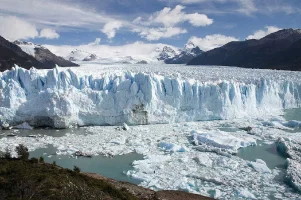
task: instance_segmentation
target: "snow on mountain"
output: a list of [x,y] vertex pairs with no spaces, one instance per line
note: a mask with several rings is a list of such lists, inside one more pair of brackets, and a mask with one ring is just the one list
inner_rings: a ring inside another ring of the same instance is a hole
[[191,41],[186,44],[185,45],[183,49],[179,49],[176,51],[168,47],[164,47],[163,50],[159,56],[158,60],[162,60],[167,64],[185,64],[191,60],[193,58],[199,55],[203,52],[200,48],[196,46],[195,46]]
[[[201,68],[186,68],[182,66],[178,69],[173,66],[166,75],[160,71],[156,72],[156,68],[152,66],[152,72],[141,72],[144,68],[140,68],[135,71],[129,72],[130,68],[125,68],[121,71],[112,71],[118,66],[112,66],[109,71],[103,70],[101,65],[82,67],[78,70],[84,70],[86,74],[79,73],[76,69],[65,70],[58,68],[51,70],[38,71],[34,69],[28,70],[17,67],[10,71],[0,73],[0,123],[19,124],[27,121],[31,126],[49,126],[59,128],[66,128],[72,125],[94,125],[119,124],[125,122],[131,124],[167,123],[183,121],[192,121],[222,119],[229,119],[254,116],[262,116],[268,113],[277,113],[284,108],[300,107],[301,98],[299,93],[301,89],[300,74],[296,73],[289,74],[284,72],[277,72],[281,79],[273,79],[274,73],[267,71],[248,71],[248,75],[253,72],[258,78],[249,81],[236,81],[233,77],[241,77],[242,73],[237,74],[238,69],[234,69],[228,80],[206,81],[203,75],[197,75]],[[179,70],[184,75],[179,74],[174,77],[169,76],[171,70]],[[185,73],[191,73],[190,77],[185,78]],[[213,69],[215,76],[219,71]],[[211,73],[206,73],[209,78]]]
[[31,42],[23,41],[16,40],[15,42],[14,40],[14,44],[18,45],[25,53],[32,56],[40,62],[45,65],[46,68],[52,68],[56,66],[54,65],[58,65],[62,67],[69,66],[76,66],[78,65],[74,63],[61,57],[57,56],[50,51],[50,50],[45,47],[44,46],[35,44]]
[[[157,63],[159,55],[162,51],[165,46],[166,46],[175,50],[178,48],[169,45],[161,44],[149,44],[141,42],[135,42],[135,43],[123,45],[124,46],[118,46],[100,45],[102,44],[94,45],[88,44],[77,46],[73,46],[65,45],[61,46],[47,45],[42,45],[49,49],[56,54],[68,59],[71,57],[73,57],[78,61],[74,61],[82,64],[83,59],[90,54],[96,55],[96,59],[92,62],[103,64],[119,64],[130,63],[132,64],[139,63],[142,61],[146,61],[142,63]],[[78,55],[79,59],[76,58],[76,55],[73,56],[71,51]]]
[[89,53],[81,50],[75,49],[77,50],[71,51],[70,55],[69,55],[65,58],[68,59],[70,61],[92,61],[97,59],[97,56],[94,54]]
[[34,57],[35,57],[35,48],[43,48],[43,47],[39,45],[35,45],[35,44],[31,42],[23,41],[15,40],[17,41],[12,42],[17,45],[26,53]]
[[177,50],[172,49],[171,47],[165,46],[162,51],[159,55],[158,59],[159,61],[163,60],[163,61],[174,57],[179,53],[175,51]]

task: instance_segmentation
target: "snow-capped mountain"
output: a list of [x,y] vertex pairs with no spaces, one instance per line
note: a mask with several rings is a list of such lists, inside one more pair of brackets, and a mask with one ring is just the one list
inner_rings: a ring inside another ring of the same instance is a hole
[[162,60],[167,64],[185,64],[191,60],[193,58],[199,55],[203,52],[200,48],[192,43],[193,42],[188,42],[184,47],[183,49],[179,49],[177,52],[174,50],[168,47],[164,47],[162,52],[160,54],[158,60]]
[[52,68],[56,66],[54,65],[58,65],[62,67],[73,66],[78,66],[78,65],[61,57],[57,56],[50,51],[50,50],[45,47],[41,45],[35,44],[31,42],[17,40],[13,42],[14,44],[19,46],[24,52],[33,57],[37,60],[45,65],[45,68]]
[[171,47],[165,46],[162,51],[159,55],[158,60],[161,61],[161,60],[166,61],[164,60],[170,59],[176,56],[177,54],[177,52],[173,49]]
[[97,55],[96,54],[88,53],[88,52],[77,49],[73,51],[71,51],[71,52],[67,57],[68,60],[71,61],[92,61],[97,59]]

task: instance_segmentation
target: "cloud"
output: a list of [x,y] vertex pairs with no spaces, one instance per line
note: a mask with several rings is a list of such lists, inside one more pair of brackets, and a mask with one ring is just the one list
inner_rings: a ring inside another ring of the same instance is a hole
[[32,24],[25,21],[14,16],[0,16],[0,35],[9,40],[27,39],[37,37],[39,34],[37,28]]
[[96,38],[95,41],[92,42],[87,45],[89,46],[96,46],[100,44],[101,38]]
[[161,28],[154,28],[146,29],[142,31],[139,30],[135,32],[140,32],[140,37],[141,35],[144,39],[145,38],[150,41],[158,40],[162,38],[169,38],[176,35],[187,33],[187,30],[177,27],[165,27]]
[[280,30],[281,29],[275,26],[267,26],[266,25],[265,30],[259,30],[255,31],[252,35],[250,35],[245,39],[260,39],[266,36],[267,35]]
[[258,11],[258,10],[253,0],[236,0],[237,4],[238,2],[239,8],[236,10],[239,12],[246,15],[250,15]]
[[230,36],[227,36],[219,34],[214,34],[212,35],[208,35],[203,38],[199,38],[194,36],[189,39],[188,42],[192,42],[193,43],[197,46],[204,51],[206,51],[222,46],[227,43],[233,41],[238,41],[238,39],[234,37]]
[[116,31],[122,27],[122,23],[119,21],[114,21],[106,23],[101,31],[102,32],[106,34],[109,39],[111,39],[115,37],[116,33]]
[[[53,0],[49,1],[45,0],[21,0],[23,1],[15,0],[1,0],[0,12],[2,16],[9,15],[14,15],[25,20],[30,23],[34,24],[41,29],[51,27],[57,27],[57,31],[59,29],[69,30],[70,29],[78,29],[82,28],[87,29],[99,30],[100,27],[107,23],[117,20],[116,17],[112,17],[108,15],[100,12],[96,12],[94,8],[90,7],[93,4],[86,4],[79,1],[65,1]],[[122,20],[118,20],[125,24],[128,22]],[[127,25],[130,26],[130,23]]]
[[40,33],[40,37],[42,37],[48,39],[56,39],[60,37],[60,36],[56,31],[56,30],[48,28],[45,28],[41,30]]
[[178,5],[173,9],[169,7],[166,7],[162,10],[153,14],[147,20],[143,20],[142,16],[137,18],[133,21],[133,23],[145,25],[151,25],[162,24],[166,27],[172,27],[180,23],[187,21],[192,25],[195,26],[207,26],[213,23],[213,19],[208,18],[206,15],[197,13],[187,14],[186,13],[182,11],[186,7],[179,5]]

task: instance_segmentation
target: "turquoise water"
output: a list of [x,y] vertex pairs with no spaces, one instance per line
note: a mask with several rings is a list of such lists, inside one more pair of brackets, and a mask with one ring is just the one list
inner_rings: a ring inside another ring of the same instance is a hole
[[57,165],[66,168],[73,169],[75,165],[85,172],[90,172],[100,174],[106,177],[121,181],[129,182],[135,184],[139,184],[141,181],[130,178],[123,173],[134,168],[131,165],[134,160],[139,160],[144,159],[142,155],[136,153],[132,153],[124,155],[120,155],[112,157],[112,158],[99,155],[100,156],[95,156],[91,158],[83,157],[79,157],[76,159],[72,157],[64,155],[54,155],[56,151],[55,147],[49,146],[48,148],[44,148],[36,150],[30,153],[30,157],[34,157],[38,158],[43,155],[45,162],[51,163],[55,161]]
[[238,153],[237,156],[245,160],[252,161],[256,161],[256,159],[261,159],[266,162],[267,166],[271,169],[278,168],[284,168],[286,158],[285,158],[278,154],[275,144],[266,144],[258,141],[258,145],[254,146],[250,146],[245,148],[241,148]]
[[290,121],[290,120],[294,120],[301,121],[301,108],[297,108],[293,109],[288,109],[284,111],[284,116],[285,120]]

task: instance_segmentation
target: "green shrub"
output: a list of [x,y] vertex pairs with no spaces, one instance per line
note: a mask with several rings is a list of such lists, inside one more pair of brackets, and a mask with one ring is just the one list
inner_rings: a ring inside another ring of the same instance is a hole
[[73,171],[76,173],[80,173],[80,171],[81,171],[79,167],[75,166],[74,167]]
[[55,167],[57,165],[56,162],[57,161],[53,161],[52,165],[53,164]]
[[15,148],[17,149],[15,149],[18,155],[18,158],[22,160],[28,160],[29,156],[28,148],[22,144],[20,144]]
[[33,157],[33,158],[30,159],[30,162],[33,163],[38,163],[38,159]]
[[39,163],[44,163],[44,158],[41,156],[39,159]]

